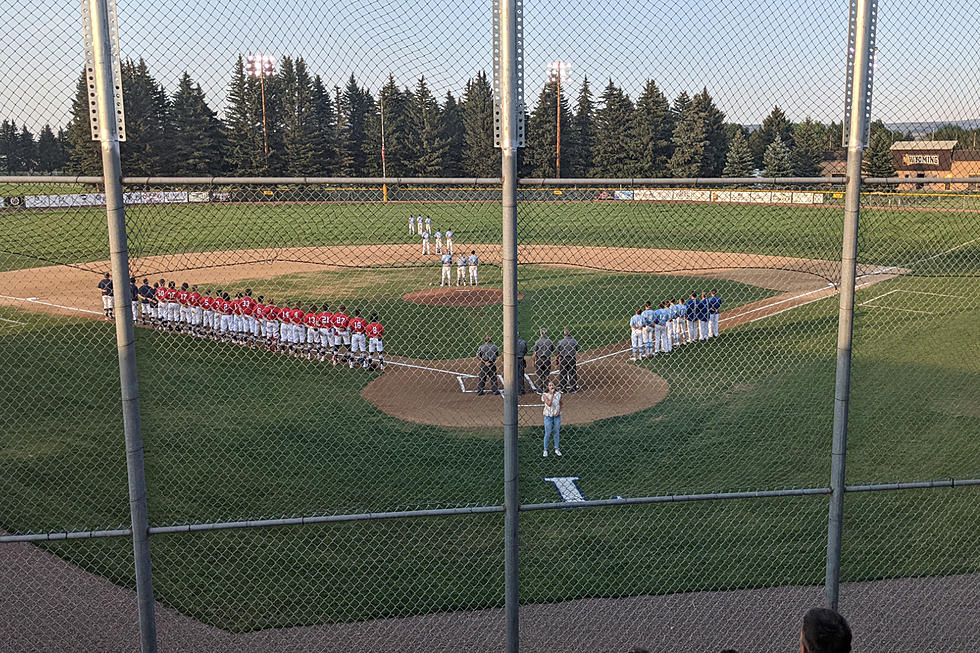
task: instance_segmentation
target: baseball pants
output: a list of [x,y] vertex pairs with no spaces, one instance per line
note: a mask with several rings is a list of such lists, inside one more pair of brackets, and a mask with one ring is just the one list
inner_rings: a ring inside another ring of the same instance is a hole
[[654,326],[645,326],[642,333],[643,347],[643,355],[648,356],[652,355],[654,352]]
[[372,353],[378,352],[379,354],[383,352],[383,343],[382,339],[378,338],[371,338],[369,342],[369,353],[374,354]]
[[491,392],[498,395],[498,388],[497,369],[495,363],[482,362],[480,366],[477,393],[480,394],[484,392],[488,379],[490,382]]
[[570,391],[576,389],[578,384],[578,379],[576,361],[575,357],[559,357],[559,367],[560,373],[559,386],[562,391]]
[[709,316],[709,337],[718,337],[719,319],[719,314],[715,313]]
[[447,251],[449,254],[453,254],[453,239],[451,238],[447,238],[446,243],[446,247]]
[[469,266],[469,279],[470,285],[478,285],[478,273],[477,266]]
[[546,359],[536,358],[536,372],[538,388],[540,392],[545,392],[547,388],[551,371],[551,363],[550,358]]
[[708,333],[709,325],[709,320],[699,320],[700,339],[705,341],[709,337]]
[[113,308],[114,300],[113,295],[102,295],[102,301],[104,310],[112,310]]
[[451,285],[451,267],[447,264],[442,265],[442,272],[441,277],[440,286],[445,285]]
[[465,271],[465,267],[457,267],[456,280],[456,285],[466,285],[465,275],[466,275]]
[[633,329],[631,332],[631,349],[633,358],[639,358],[643,356],[644,348],[644,336],[643,329]]
[[435,247],[437,255],[442,253],[442,242],[440,238],[435,239]]
[[518,357],[517,362],[517,388],[518,394],[524,394],[526,391],[526,387],[527,379],[525,378],[526,372],[526,357]]
[[666,325],[657,324],[654,328],[655,334],[654,353],[667,352],[671,352],[671,345]]
[[422,254],[430,254],[430,243],[428,239],[423,239],[422,242]]

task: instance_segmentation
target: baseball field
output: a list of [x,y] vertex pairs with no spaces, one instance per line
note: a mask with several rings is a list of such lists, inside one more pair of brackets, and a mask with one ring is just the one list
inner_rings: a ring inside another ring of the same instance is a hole
[[[502,504],[501,399],[473,393],[476,348],[488,334],[500,344],[501,306],[494,300],[417,301],[439,294],[439,266],[407,231],[407,217],[421,213],[456,233],[456,248],[479,253],[481,286],[500,289],[500,209],[497,203],[147,205],[127,210],[134,274],[264,295],[280,301],[339,304],[382,315],[390,366],[379,373],[143,328],[136,335],[151,525]],[[579,341],[580,392],[568,396],[561,435],[564,458],[541,458],[540,400],[525,394],[520,414],[520,491],[524,504],[559,501],[552,477],[573,477],[586,499],[827,486],[829,471],[838,306],[836,290],[841,236],[839,208],[554,201],[525,205],[520,216],[519,328],[530,342],[546,327],[555,339],[568,327]],[[23,533],[125,527],[129,517],[113,326],[102,320],[96,281],[107,268],[105,210],[4,212],[0,241],[0,391],[7,402],[0,461],[0,529]],[[980,314],[980,212],[875,208],[862,212],[848,461],[848,483],[976,477],[980,440],[976,322]],[[158,600],[206,623],[236,631],[495,606],[503,603],[501,514],[161,535],[150,538]],[[522,517],[522,599],[527,602],[821,583],[826,543],[826,496],[524,513]],[[957,543],[980,540],[973,490],[849,495],[853,516],[845,532],[845,581],[980,572],[980,563]],[[720,336],[638,363],[629,363],[627,322],[635,305],[714,288],[724,300]],[[43,544],[66,561],[126,587],[133,584],[130,540],[109,538]]]

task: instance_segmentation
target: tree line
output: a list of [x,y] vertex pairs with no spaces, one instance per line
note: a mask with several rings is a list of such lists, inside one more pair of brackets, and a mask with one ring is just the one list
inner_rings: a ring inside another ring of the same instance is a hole
[[[209,105],[201,87],[185,72],[171,95],[153,78],[144,60],[126,60],[121,66],[127,139],[120,147],[123,169],[126,175],[345,176],[382,176],[382,130],[387,176],[498,177],[500,169],[499,151],[494,148],[492,88],[483,71],[469,80],[458,98],[450,91],[439,101],[421,76],[412,87],[401,87],[391,75],[375,96],[351,75],[344,85],[327,86],[320,76],[310,73],[303,58],[283,57],[276,72],[261,79],[248,74],[245,60],[239,56],[227,89],[227,111],[222,119]],[[671,101],[651,79],[634,100],[610,79],[597,99],[586,77],[578,88],[573,107],[554,79],[545,83],[526,119],[527,144],[518,157],[522,177],[555,177],[559,164],[562,177],[677,177],[820,176],[826,161],[843,159],[841,123],[824,124],[809,118],[794,124],[777,105],[755,130],[727,121],[706,88],[691,96],[683,92]],[[5,120],[0,131],[0,161],[7,173],[60,171],[88,175],[101,174],[101,150],[90,138],[88,99],[84,73],[79,79],[69,125],[55,134],[47,124],[36,139],[27,129]],[[892,131],[876,120],[864,158],[867,175],[894,175],[889,145],[912,136]],[[933,137],[975,142],[978,132],[947,125],[937,129]],[[561,157],[556,162],[556,137],[561,128]]]

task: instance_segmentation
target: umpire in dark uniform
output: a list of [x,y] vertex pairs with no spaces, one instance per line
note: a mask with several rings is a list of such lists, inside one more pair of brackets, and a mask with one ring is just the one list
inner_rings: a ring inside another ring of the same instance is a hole
[[554,351],[554,345],[548,337],[546,329],[540,329],[540,337],[536,342],[533,349],[533,354],[536,371],[538,390],[543,393],[548,386],[551,369],[551,357]]
[[560,381],[559,386],[562,391],[567,392],[574,392],[578,390],[578,379],[576,361],[576,354],[578,350],[578,342],[570,335],[570,330],[566,329],[564,332],[564,338],[558,342],[556,349],[558,357],[560,376]]
[[477,356],[479,360],[479,377],[476,395],[483,395],[487,380],[489,377],[491,390],[493,394],[498,394],[497,368],[495,363],[499,353],[498,347],[492,343],[490,336],[487,336],[483,345],[478,348]]
[[519,396],[525,394],[526,390],[526,381],[525,377],[526,369],[526,359],[528,348],[527,342],[518,335],[516,344],[517,364],[517,388]]

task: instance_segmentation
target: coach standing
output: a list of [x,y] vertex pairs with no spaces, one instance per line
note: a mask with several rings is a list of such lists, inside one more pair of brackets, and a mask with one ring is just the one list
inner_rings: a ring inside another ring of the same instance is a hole
[[541,329],[539,338],[536,342],[533,349],[533,355],[536,371],[538,388],[542,390],[547,387],[551,371],[551,357],[554,351],[554,343],[548,338],[546,329]]
[[526,369],[526,358],[528,346],[526,341],[518,335],[516,343],[517,365],[517,377],[516,381],[517,391],[519,395],[523,395],[526,391],[526,381],[525,377]]
[[479,361],[479,377],[477,389],[477,396],[484,395],[484,388],[489,377],[492,394],[498,394],[498,388],[497,371],[495,362],[499,354],[499,348],[491,342],[491,336],[487,336],[483,345],[478,348],[477,356]]
[[559,341],[556,348],[560,370],[559,385],[560,389],[565,392],[574,392],[578,390],[578,382],[576,360],[576,354],[578,350],[578,342],[572,337],[569,329],[565,329],[563,339]]
[[717,294],[716,290],[711,290],[707,300],[707,304],[709,315],[709,337],[717,337],[719,333],[719,315],[722,304],[722,300]]

